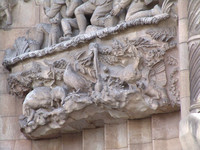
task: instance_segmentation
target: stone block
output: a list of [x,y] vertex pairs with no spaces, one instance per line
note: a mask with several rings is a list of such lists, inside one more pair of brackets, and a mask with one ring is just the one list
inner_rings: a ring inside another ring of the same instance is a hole
[[181,145],[179,139],[180,138],[173,138],[175,139],[163,140],[153,140],[153,150],[182,150]]
[[190,112],[190,97],[184,97],[180,99],[181,103],[181,118],[183,118],[187,116]]
[[104,128],[98,128],[96,129],[92,129],[84,130],[83,133],[83,150],[104,150]]
[[39,23],[39,6],[35,5],[35,1],[31,0],[30,1],[26,3],[23,1],[18,1],[18,3],[14,9],[13,10],[13,23],[11,27],[13,28],[32,27]]
[[178,6],[179,10],[178,8],[179,19],[182,19],[187,18],[188,13],[187,8],[188,4],[188,0],[179,0],[178,2]]
[[62,137],[63,150],[82,150],[82,134],[80,133],[74,133],[72,134],[67,134]]
[[1,132],[0,140],[11,140],[26,139],[22,133],[21,134],[20,129],[18,121],[18,117],[0,117],[0,134]]
[[147,119],[133,120],[129,120],[128,123],[128,144],[131,144],[135,145],[133,144],[149,143],[152,141],[152,137],[151,124],[151,118],[145,118]]
[[6,74],[0,74],[0,94],[8,94],[9,93],[8,90],[8,84],[7,79],[8,75]]
[[12,48],[15,41],[17,37],[20,37],[25,36],[27,29],[13,29],[8,31],[0,30],[0,40],[1,38],[0,43],[0,50],[4,50],[7,49]]
[[186,19],[181,19],[183,20],[179,20],[179,43],[183,43],[188,41],[188,29],[187,31],[188,20]]
[[15,141],[0,141],[0,150],[13,150],[15,145]]
[[152,139],[155,140],[160,140],[176,138],[179,136],[179,129],[180,113],[178,112],[173,112],[175,113],[161,114],[152,116]]
[[62,150],[62,145],[61,138],[55,138],[57,139],[45,140],[32,141],[32,150]]
[[22,107],[24,99],[22,98],[20,98],[16,97],[15,102],[16,106],[15,104],[16,110],[16,116],[18,116],[22,115]]
[[183,70],[185,71],[180,71],[179,76],[180,76],[179,80],[180,86],[180,98],[187,97],[191,96],[190,95],[190,87],[189,74],[189,70]]
[[200,124],[200,114],[198,113],[190,113],[189,115],[181,120],[180,123],[179,137],[182,147],[183,150],[199,150],[200,140],[200,134],[199,136],[200,130],[199,126]]
[[120,148],[118,149],[106,149],[109,150],[128,150],[128,148]]
[[124,148],[128,147],[127,140],[127,123],[122,123],[120,124],[106,124],[105,127],[105,146],[106,150],[109,149],[115,149]]
[[129,149],[127,150],[153,150],[152,143],[143,143],[141,144],[133,144],[129,145]]
[[29,140],[16,140],[15,143],[14,149],[12,150],[31,150],[31,141]]
[[184,70],[188,70],[189,68],[189,57],[188,44],[186,43],[183,43],[179,44],[179,53],[180,65],[180,69],[179,67],[180,71]]
[[16,114],[16,104],[15,97],[11,95],[5,94],[1,94],[0,97],[0,116],[15,116]]

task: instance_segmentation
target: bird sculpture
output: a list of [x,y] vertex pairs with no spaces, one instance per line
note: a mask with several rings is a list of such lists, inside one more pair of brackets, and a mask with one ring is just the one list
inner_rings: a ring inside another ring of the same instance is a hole
[[76,72],[75,72],[70,63],[69,63],[66,68],[64,72],[63,79],[65,84],[69,87],[76,90],[78,93],[78,91],[83,92],[84,92],[88,91],[91,84],[89,81],[88,81],[83,77]]

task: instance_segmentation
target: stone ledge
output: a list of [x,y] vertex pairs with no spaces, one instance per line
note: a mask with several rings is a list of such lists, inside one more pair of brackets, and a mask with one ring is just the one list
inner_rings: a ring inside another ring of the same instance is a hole
[[17,64],[17,63],[30,58],[38,58],[51,54],[58,52],[67,51],[70,47],[74,47],[78,45],[87,41],[89,41],[95,38],[102,38],[107,36],[111,34],[117,34],[115,33],[131,27],[144,25],[157,24],[162,21],[169,18],[169,15],[166,13],[158,15],[157,15],[153,17],[147,17],[136,19],[132,21],[126,22],[121,23],[114,27],[109,27],[105,28],[93,33],[89,34],[78,35],[78,36],[72,38],[71,40],[63,42],[47,48],[41,49],[43,50],[38,50],[20,55],[11,59],[4,59],[3,63],[1,64],[5,67],[8,68],[13,65]]

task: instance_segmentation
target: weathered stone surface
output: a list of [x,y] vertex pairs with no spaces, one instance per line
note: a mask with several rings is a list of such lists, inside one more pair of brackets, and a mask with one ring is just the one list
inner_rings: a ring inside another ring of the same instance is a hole
[[62,150],[82,150],[82,133],[77,133],[73,134],[67,134],[62,136],[62,140],[63,148]]
[[153,147],[152,143],[143,143],[141,144],[133,144],[129,145],[129,150],[154,150]]
[[83,150],[104,150],[104,128],[99,128],[95,129],[85,130],[83,132]]
[[0,116],[5,116],[3,117],[8,116],[16,116],[16,110],[20,108],[16,108],[16,101],[14,96],[7,94],[1,94],[0,97]]
[[105,146],[106,150],[109,149],[117,149],[124,148],[128,147],[127,130],[127,125],[126,123],[123,123],[119,124],[111,124],[113,125],[106,124],[105,127]]
[[15,145],[15,141],[13,140],[14,141],[8,140],[10,141],[3,140],[5,141],[0,141],[0,150],[13,150]]
[[50,140],[46,140],[32,141],[32,150],[62,150],[62,145],[61,138],[57,138]]
[[165,150],[182,150],[181,145],[179,139],[180,138],[173,138],[175,139],[161,140],[153,140],[153,150],[162,150],[160,149]]
[[141,145],[147,143],[151,143],[152,139],[152,131],[151,122],[151,118],[145,118],[147,119],[133,120],[128,121],[128,143],[129,145],[133,145],[133,147],[138,144],[138,147],[141,143]]
[[0,117],[0,131],[1,133],[0,140],[10,140],[25,139],[25,138],[21,132],[20,131],[19,125],[18,122],[18,117]]
[[169,139],[178,138],[179,129],[180,113],[178,112],[174,113],[172,113],[164,114],[154,115],[152,118],[152,139],[155,140],[165,140]]
[[14,149],[12,150],[27,150],[31,149],[31,145],[33,145],[30,143],[33,143],[29,140],[16,140],[15,143]]
[[[12,47],[15,41],[16,37],[23,36],[25,35],[26,31],[26,29],[13,29],[8,31],[0,30],[0,40],[1,38],[0,43],[0,50],[4,50]],[[5,37],[7,38],[4,38]]]
[[199,113],[190,113],[188,116],[181,120],[180,125],[179,135],[181,144],[183,149],[184,150],[192,149],[197,150],[199,149],[200,140],[199,131],[200,116]]

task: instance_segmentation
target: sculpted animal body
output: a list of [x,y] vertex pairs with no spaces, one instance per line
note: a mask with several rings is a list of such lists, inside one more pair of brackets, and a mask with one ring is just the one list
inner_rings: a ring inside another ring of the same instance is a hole
[[51,106],[53,106],[53,101],[55,101],[56,102],[58,107],[60,107],[64,102],[65,97],[67,96],[67,92],[66,89],[60,86],[55,86],[57,87],[53,88],[51,92],[52,100]]
[[75,89],[77,91],[84,91],[88,90],[90,83],[85,80],[87,79],[85,79],[77,73],[74,70],[71,66],[72,65],[68,64],[65,70],[63,77],[63,79],[66,85],[70,87]]
[[40,108],[49,108],[51,105],[52,98],[51,97],[51,89],[47,87],[39,87],[37,88],[36,88],[29,93],[27,95],[23,103],[23,115],[28,117],[27,122],[31,121],[33,118],[35,111],[36,110]]

